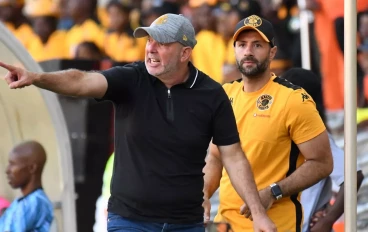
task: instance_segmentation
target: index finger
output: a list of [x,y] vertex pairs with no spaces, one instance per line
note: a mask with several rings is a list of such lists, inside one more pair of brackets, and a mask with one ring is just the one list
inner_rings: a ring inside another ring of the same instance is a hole
[[8,70],[8,71],[12,71],[15,70],[15,67],[11,65],[4,63],[0,61],[0,67],[2,67]]

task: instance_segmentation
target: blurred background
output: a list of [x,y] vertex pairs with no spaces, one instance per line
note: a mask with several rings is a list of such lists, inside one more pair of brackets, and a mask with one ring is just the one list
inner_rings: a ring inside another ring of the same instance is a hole
[[[144,60],[145,38],[137,39],[133,37],[133,30],[139,26],[148,26],[159,16],[166,13],[182,14],[190,19],[196,30],[197,45],[193,51],[192,60],[195,66],[221,84],[241,78],[234,57],[232,36],[236,23],[247,16],[254,14],[264,17],[274,25],[278,50],[275,60],[271,64],[272,71],[279,75],[292,67],[302,67],[303,54],[302,47],[307,46],[310,69],[318,75],[322,83],[324,101],[327,112],[327,125],[340,147],[344,146],[343,134],[344,124],[344,53],[344,16],[344,0],[196,0],[17,0],[0,0],[0,60],[35,71],[54,71],[72,68],[84,70],[103,70],[118,65]],[[91,231],[95,222],[96,201],[102,194],[103,175],[106,163],[114,149],[113,108],[109,103],[97,103],[90,99],[78,99],[58,95],[32,87],[19,91],[9,91],[4,81],[0,83],[0,121],[1,125],[0,160],[0,196],[10,201],[20,193],[8,187],[4,175],[8,153],[13,145],[25,139],[36,139],[44,145],[48,153],[48,160],[43,178],[46,191],[54,203],[56,218],[54,231]],[[368,23],[368,0],[357,0],[358,12],[357,42],[358,104],[357,108],[358,146],[358,162],[363,169],[364,175],[368,173]],[[368,186],[366,178],[358,195],[358,227],[363,231],[368,231]],[[300,36],[302,30],[308,30],[308,39]],[[306,24],[301,19],[301,12],[306,16]],[[5,75],[6,71],[0,68],[0,75]]]

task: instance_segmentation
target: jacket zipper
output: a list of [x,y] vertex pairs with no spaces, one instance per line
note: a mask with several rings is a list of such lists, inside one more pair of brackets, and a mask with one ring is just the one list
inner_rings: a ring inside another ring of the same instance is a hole
[[168,96],[167,103],[167,117],[168,121],[172,122],[174,121],[174,117],[173,102],[171,92],[169,88],[167,91]]

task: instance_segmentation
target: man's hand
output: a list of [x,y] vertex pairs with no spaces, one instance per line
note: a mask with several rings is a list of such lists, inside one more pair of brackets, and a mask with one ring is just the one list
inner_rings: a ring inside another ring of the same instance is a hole
[[270,219],[267,215],[266,213],[262,214],[257,214],[253,216],[253,228],[255,232],[277,232],[277,229],[275,225]]
[[332,231],[332,229],[334,222],[333,220],[329,220],[328,216],[327,218],[325,210],[319,210],[321,211],[317,211],[312,217],[310,224],[310,231],[313,232],[319,232]]
[[[275,199],[272,195],[270,188],[266,188],[259,191],[259,194],[261,201],[262,204],[266,210],[266,211],[270,209],[273,204],[275,200]],[[243,215],[251,220],[252,220],[252,216],[250,211],[247,205],[245,204],[241,206],[240,210],[240,214]]]
[[34,73],[29,72],[21,68],[6,64],[2,62],[0,62],[0,67],[2,67],[8,70],[8,72],[4,78],[4,79],[7,83],[11,89],[13,89],[22,88],[33,84],[35,77],[36,79],[36,74]]
[[210,220],[211,204],[209,199],[205,198],[204,199],[202,206],[204,209],[204,224],[207,225],[207,224]]

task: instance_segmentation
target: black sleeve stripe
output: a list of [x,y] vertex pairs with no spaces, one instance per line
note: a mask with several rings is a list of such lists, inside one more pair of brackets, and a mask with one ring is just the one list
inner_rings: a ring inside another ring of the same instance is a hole
[[287,80],[283,78],[277,77],[273,80],[273,81],[288,88],[290,88],[294,90],[301,89],[301,87],[296,85],[295,85]]
[[240,78],[238,79],[230,82],[228,83],[233,84],[235,82],[239,82],[239,84],[242,80],[242,78]]

